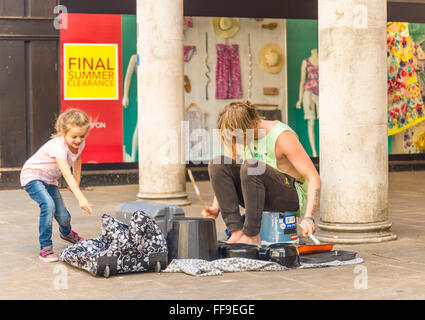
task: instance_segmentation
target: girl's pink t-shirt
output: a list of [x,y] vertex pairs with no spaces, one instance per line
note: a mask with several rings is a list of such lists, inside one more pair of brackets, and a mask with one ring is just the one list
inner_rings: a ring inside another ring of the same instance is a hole
[[57,164],[56,158],[66,160],[71,167],[79,156],[80,156],[85,146],[85,142],[81,143],[77,154],[72,153],[69,149],[65,141],[64,136],[60,136],[51,139],[46,143],[30,158],[26,161],[21,171],[20,180],[22,186],[24,186],[31,181],[36,180],[40,180],[50,184],[58,186],[58,181],[62,175],[62,173]]

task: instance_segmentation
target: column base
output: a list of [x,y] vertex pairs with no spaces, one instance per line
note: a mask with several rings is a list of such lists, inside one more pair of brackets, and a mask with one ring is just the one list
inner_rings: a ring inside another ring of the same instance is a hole
[[137,198],[144,200],[162,203],[168,204],[172,205],[183,206],[191,205],[191,200],[190,202],[187,198],[187,193],[185,192],[167,193],[159,193],[161,194],[155,193],[157,194],[139,192],[137,195]]
[[397,235],[388,229],[392,226],[392,222],[388,221],[369,223],[332,223],[321,221],[317,224],[319,229],[316,235],[319,240],[323,242],[341,244],[351,244],[372,243],[376,243],[393,240],[397,239]]

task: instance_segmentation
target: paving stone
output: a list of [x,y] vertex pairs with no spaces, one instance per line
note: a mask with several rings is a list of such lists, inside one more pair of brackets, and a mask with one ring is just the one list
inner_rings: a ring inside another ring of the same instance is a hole
[[[356,251],[365,263],[358,265],[310,269],[297,269],[278,272],[252,272],[228,273],[214,277],[195,277],[183,274],[167,274],[143,273],[114,276],[108,279],[93,276],[86,272],[60,262],[47,264],[38,259],[38,207],[22,189],[0,191],[0,282],[1,286],[0,299],[108,299],[166,299],[177,300],[196,299],[230,300],[237,299],[336,299],[425,299],[425,215],[425,171],[413,172],[390,172],[389,177],[389,218],[393,223],[392,229],[399,237],[395,241],[373,244],[347,245],[335,245],[335,249]],[[106,213],[113,215],[120,202],[135,201],[138,190],[138,185],[94,187],[84,191],[90,201],[95,204],[94,213],[89,215],[82,211],[71,193],[65,189],[61,190],[65,203],[72,216],[73,229],[86,238],[97,237],[101,231],[101,214]],[[190,183],[186,186],[191,206],[182,207],[187,217],[200,217],[201,206]],[[198,186],[206,203],[210,204],[214,198],[209,181],[199,181]],[[69,245],[59,238],[57,223],[53,222],[53,242],[55,250],[58,254]],[[367,272],[367,289],[356,289],[355,280],[362,270]],[[225,223],[219,218],[216,222],[217,239],[225,239]],[[58,287],[58,279],[66,274],[67,288]]]

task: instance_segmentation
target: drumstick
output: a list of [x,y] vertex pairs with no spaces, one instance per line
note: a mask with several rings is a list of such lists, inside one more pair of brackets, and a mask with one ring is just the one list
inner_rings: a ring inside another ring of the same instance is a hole
[[195,181],[191,171],[192,170],[188,169],[188,174],[194,188],[196,194],[204,210],[207,211],[207,208],[205,204],[198,188]]
[[309,236],[312,241],[317,245],[321,244],[320,243],[320,242],[313,234],[309,234],[311,235]]

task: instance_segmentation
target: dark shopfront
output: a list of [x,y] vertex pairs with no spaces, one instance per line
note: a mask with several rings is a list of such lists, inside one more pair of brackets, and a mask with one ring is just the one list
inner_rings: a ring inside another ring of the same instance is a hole
[[[0,36],[0,58],[2,71],[0,78],[0,188],[19,188],[19,170],[25,160],[37,150],[50,136],[55,118],[60,109],[60,89],[61,83],[59,57],[60,57],[59,30],[54,28],[58,13],[54,8],[58,5],[64,5],[70,13],[107,14],[136,15],[136,0],[113,1],[73,0],[2,0],[0,4],[0,22],[2,26]],[[205,0],[184,0],[184,15],[198,17],[231,17],[317,20],[318,1],[306,0],[299,2],[274,0],[262,1],[260,6],[256,0],[227,1],[217,0],[213,2]],[[120,162],[118,163],[87,163],[83,165],[85,176],[84,182],[89,185],[132,183],[137,183],[137,162]],[[407,3],[408,1],[389,1],[388,6],[388,21],[404,21],[420,23],[425,22],[425,3]],[[419,152],[412,154],[390,154],[390,170],[420,170],[425,168],[425,156]],[[200,168],[196,173],[199,179],[207,178],[206,172]],[[318,158],[313,159],[318,164]]]

